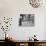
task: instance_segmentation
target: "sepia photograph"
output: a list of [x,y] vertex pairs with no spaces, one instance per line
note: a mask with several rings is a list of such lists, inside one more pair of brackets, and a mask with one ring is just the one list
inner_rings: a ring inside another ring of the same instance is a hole
[[0,0],[0,46],[46,46],[46,0]]

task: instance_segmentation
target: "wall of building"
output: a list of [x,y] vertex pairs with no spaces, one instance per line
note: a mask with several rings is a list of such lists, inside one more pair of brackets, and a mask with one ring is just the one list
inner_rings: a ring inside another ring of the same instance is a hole
[[[46,6],[42,5],[44,6],[39,8],[34,8],[30,5],[28,0],[0,0],[0,18],[1,20],[4,16],[8,17],[12,17],[13,18],[12,23],[12,25],[10,31],[7,32],[9,33],[18,40],[26,40],[30,38],[28,37],[32,37],[34,34],[37,35],[37,39],[42,40],[46,39],[45,38],[45,33],[46,35],[45,30],[45,18],[46,12],[45,14],[46,10]],[[19,23],[18,24],[19,20],[20,14],[36,14],[34,15],[35,17],[35,24],[32,28],[31,26],[29,27],[21,27],[18,25]],[[0,36],[1,34],[0,39],[4,39],[4,37],[2,37],[2,32],[4,35],[3,31],[0,31]],[[0,28],[0,30],[1,30],[1,29]]]

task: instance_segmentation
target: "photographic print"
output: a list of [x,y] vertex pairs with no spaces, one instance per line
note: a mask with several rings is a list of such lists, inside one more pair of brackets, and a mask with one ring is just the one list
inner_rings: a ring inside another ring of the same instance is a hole
[[19,26],[34,26],[34,14],[20,14],[19,22]]

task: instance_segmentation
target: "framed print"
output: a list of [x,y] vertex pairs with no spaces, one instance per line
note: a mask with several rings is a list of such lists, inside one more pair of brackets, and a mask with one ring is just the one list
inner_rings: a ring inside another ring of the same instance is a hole
[[34,14],[20,14],[19,22],[19,26],[34,26]]

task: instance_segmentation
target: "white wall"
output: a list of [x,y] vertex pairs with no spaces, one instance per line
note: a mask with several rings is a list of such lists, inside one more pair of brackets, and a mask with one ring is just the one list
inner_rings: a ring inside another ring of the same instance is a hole
[[[13,17],[13,22],[12,22],[12,25],[11,28],[9,32],[13,37],[16,37],[17,40],[27,40],[29,37],[32,37],[35,34],[37,35],[37,37],[39,40],[44,40],[45,39],[45,34],[46,34],[45,32],[45,21],[44,21],[45,20],[45,16],[44,15],[46,15],[46,8],[45,8],[46,6],[40,7],[40,8],[33,8],[30,5],[28,0],[0,0],[0,15],[1,17],[6,16],[7,17],[8,16],[8,17]],[[19,16],[20,14],[35,14],[35,26],[34,27],[19,27],[18,22],[19,21]],[[2,39],[2,36],[0,36],[0,39]],[[1,31],[2,32],[2,31]],[[0,34],[1,34],[1,33]],[[45,34],[44,34],[45,33]]]

